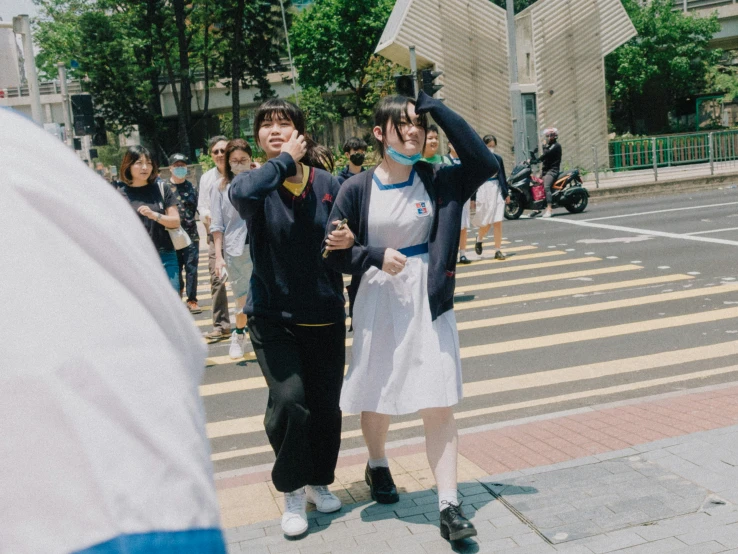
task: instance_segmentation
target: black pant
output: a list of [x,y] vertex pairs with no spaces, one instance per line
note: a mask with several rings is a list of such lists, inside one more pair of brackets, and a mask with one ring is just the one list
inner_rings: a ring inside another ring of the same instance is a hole
[[258,316],[250,316],[248,328],[256,356],[269,388],[269,398],[265,416],[265,428],[276,458],[272,473],[273,484],[280,493],[293,491],[305,485],[330,485],[333,481],[341,439],[342,414],[339,405],[345,362],[345,325],[341,322],[329,326],[307,327],[271,321]]
[[199,255],[199,241],[194,241],[187,247],[177,251],[177,255],[179,266],[179,284],[180,296],[185,289],[186,282],[186,289],[187,301],[197,302],[198,275]]
[[558,176],[558,172],[554,171],[549,171],[543,176],[543,180],[546,197],[546,203],[548,207],[552,207],[552,185],[556,180]]
[[210,233],[207,238],[209,247],[208,256],[208,264],[210,276],[212,303],[212,317],[214,330],[229,331],[231,327],[228,305],[226,285],[226,279],[222,279],[215,271],[215,261],[216,257],[214,241]]

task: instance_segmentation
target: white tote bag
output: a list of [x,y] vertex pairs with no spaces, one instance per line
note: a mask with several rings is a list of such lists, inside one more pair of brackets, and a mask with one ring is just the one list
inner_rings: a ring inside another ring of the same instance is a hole
[[[175,250],[180,250],[189,246],[192,242],[189,236],[181,226],[176,229],[172,229],[166,228],[169,234]],[[162,198],[162,202],[164,199],[164,184],[160,179],[158,183]]]

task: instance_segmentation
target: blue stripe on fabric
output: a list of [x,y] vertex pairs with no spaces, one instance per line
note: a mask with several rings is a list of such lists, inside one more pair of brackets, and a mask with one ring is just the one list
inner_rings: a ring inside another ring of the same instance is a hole
[[146,533],[121,535],[110,540],[76,552],[76,554],[225,554],[226,550],[221,529],[194,529],[183,531],[158,531]]
[[404,248],[400,249],[399,248],[399,252],[408,257],[424,254],[429,252],[429,246],[427,242],[425,243],[419,244]]
[[414,181],[415,177],[415,171],[414,166],[407,181],[400,183],[395,184],[387,185],[382,184],[376,174],[376,172],[373,176],[373,181],[377,184],[379,190],[387,190],[403,188],[412,185]]

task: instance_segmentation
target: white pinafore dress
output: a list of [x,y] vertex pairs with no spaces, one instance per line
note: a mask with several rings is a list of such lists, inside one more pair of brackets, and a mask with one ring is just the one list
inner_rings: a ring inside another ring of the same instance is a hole
[[476,204],[477,208],[476,213],[472,221],[478,227],[489,225],[503,220],[504,214],[504,202],[497,178],[492,178],[485,182],[477,191]]
[[343,411],[350,413],[369,411],[392,415],[410,414],[425,408],[453,406],[462,399],[461,365],[457,327],[453,310],[447,311],[432,322],[427,289],[428,269],[427,243],[432,225],[434,207],[421,180],[413,169],[408,182],[385,186],[374,176],[369,208],[368,245],[374,247],[395,248],[408,256],[405,268],[397,275],[393,276],[373,266],[363,275],[354,304],[352,321],[354,332],[351,361],[342,391],[340,406]]

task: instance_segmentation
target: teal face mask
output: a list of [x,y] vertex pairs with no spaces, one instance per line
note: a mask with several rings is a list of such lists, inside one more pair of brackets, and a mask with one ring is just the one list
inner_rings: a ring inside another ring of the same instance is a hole
[[422,158],[421,152],[412,156],[408,156],[401,153],[389,146],[388,145],[386,150],[388,155],[396,162],[408,166],[412,166]]
[[172,169],[172,174],[176,177],[180,179],[182,179],[186,177],[188,171],[187,167],[175,167],[173,168]]

